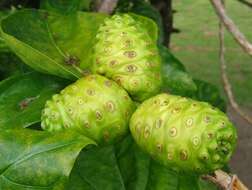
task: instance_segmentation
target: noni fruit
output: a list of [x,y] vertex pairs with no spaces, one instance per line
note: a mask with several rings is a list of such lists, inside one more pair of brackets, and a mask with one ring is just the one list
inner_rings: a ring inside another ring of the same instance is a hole
[[186,172],[192,172],[203,173],[212,171],[222,167],[228,162],[234,150],[237,138],[236,129],[228,119],[225,114],[216,108],[212,107],[208,103],[200,102],[194,100],[172,95],[164,94],[160,94],[143,102],[134,113],[130,121],[130,130],[137,144],[154,158],[163,164],[177,171]]
[[132,97],[135,101],[142,101],[150,97],[159,93],[161,84],[160,69],[160,58],[156,43],[151,38],[144,27],[140,23],[136,21],[128,14],[123,14],[121,15],[114,15],[113,17],[105,19],[104,24],[100,26],[95,40],[92,71],[103,75],[115,81],[123,87]]
[[135,108],[135,105],[125,90],[116,83],[102,76],[96,75],[90,75],[76,81],[76,82],[68,86],[58,94],[54,95],[51,100],[47,101],[44,109],[42,113],[42,129],[49,131],[58,131],[70,128],[78,130],[86,136],[94,140],[99,144],[106,143],[104,144],[113,143],[118,138],[127,133],[128,129],[129,120]]

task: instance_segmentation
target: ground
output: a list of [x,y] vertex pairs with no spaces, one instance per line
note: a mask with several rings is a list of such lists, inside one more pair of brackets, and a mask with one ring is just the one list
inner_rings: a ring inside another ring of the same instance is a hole
[[[225,98],[221,81],[219,66],[218,55],[219,42],[218,41],[218,19],[209,1],[197,0],[189,0],[185,1],[181,0],[174,0],[173,7],[178,12],[174,14],[175,23],[174,26],[182,31],[180,33],[172,35],[171,46],[172,51],[184,64],[191,75],[196,78],[204,80],[216,85],[221,92],[223,97]],[[252,116],[252,58],[244,53],[240,47],[233,39],[227,31],[225,37],[226,52],[225,56],[228,69],[228,76],[231,82],[236,99],[245,111]],[[252,189],[252,166],[251,162],[252,158],[252,126],[239,117],[235,111],[229,108],[228,111],[230,119],[234,122],[237,127],[239,138],[237,150],[231,162],[232,171],[238,175],[247,186]],[[252,43],[252,9],[236,1],[226,1],[227,12],[245,35]]]

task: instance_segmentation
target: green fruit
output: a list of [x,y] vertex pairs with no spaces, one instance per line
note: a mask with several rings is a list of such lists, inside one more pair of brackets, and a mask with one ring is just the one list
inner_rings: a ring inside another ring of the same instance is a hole
[[93,139],[100,144],[105,143],[113,143],[117,138],[122,136],[127,133],[129,120],[135,108],[135,105],[128,95],[126,91],[119,86],[114,82],[102,76],[96,75],[90,75],[79,80],[63,89],[60,94],[53,95],[52,100],[47,101],[46,105],[42,113],[42,129],[49,131],[58,131],[70,128],[78,130],[86,136]]
[[156,43],[151,39],[146,30],[139,22],[135,21],[132,17],[127,14],[115,15],[111,18],[106,19],[104,24],[100,27],[97,35],[96,36],[96,42],[94,49],[93,61],[94,63],[92,68],[93,72],[101,74],[115,81],[128,91],[135,101],[142,101],[156,94],[160,91],[161,82],[160,71],[160,58]]
[[160,94],[143,102],[134,113],[130,121],[130,130],[135,140],[139,146],[163,164],[178,171],[203,173],[212,171],[222,167],[228,162],[234,150],[237,138],[236,129],[228,119],[224,113],[206,103],[193,100],[177,96],[165,94]]

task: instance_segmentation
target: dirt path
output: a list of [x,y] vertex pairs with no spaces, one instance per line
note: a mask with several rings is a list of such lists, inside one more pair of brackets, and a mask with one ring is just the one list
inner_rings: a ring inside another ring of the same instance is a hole
[[[235,112],[230,108],[228,108],[228,113],[230,118],[234,123],[236,126],[238,130],[238,138],[239,138],[238,142],[238,146],[234,155],[231,161],[231,166],[232,172],[237,174],[242,181],[247,185],[249,189],[252,189],[252,125],[250,125],[245,121]],[[252,110],[245,109],[243,110],[247,112],[252,118]]]

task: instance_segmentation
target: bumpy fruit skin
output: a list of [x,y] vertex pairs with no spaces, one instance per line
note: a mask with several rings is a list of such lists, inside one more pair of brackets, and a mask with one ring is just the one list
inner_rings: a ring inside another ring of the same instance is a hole
[[151,155],[155,159],[167,166],[181,172],[187,172],[206,173],[222,167],[228,162],[234,150],[237,138],[237,134],[235,128],[228,119],[224,113],[206,103],[196,101],[178,96],[164,94],[160,94],[143,102],[134,113],[130,121],[130,130],[137,144]]
[[112,17],[105,20],[104,24],[100,26],[99,30],[96,36],[96,42],[94,48],[93,61],[94,63],[92,69],[93,72],[101,74],[115,81],[123,87],[132,97],[135,101],[142,101],[150,97],[159,93],[161,84],[160,69],[160,62],[161,64],[159,53],[155,42],[151,39],[146,30],[139,22],[135,21],[132,17],[127,14],[115,15]]
[[114,143],[115,140],[127,133],[128,129],[129,120],[132,114],[135,109],[135,105],[128,95],[126,91],[114,82],[102,76],[96,75],[91,75],[80,79],[74,83],[68,86],[58,94],[54,95],[51,100],[47,101],[44,109],[42,113],[42,129],[49,131],[58,131],[69,128],[76,129],[88,137],[94,140],[99,144],[107,144]]

